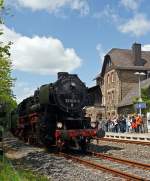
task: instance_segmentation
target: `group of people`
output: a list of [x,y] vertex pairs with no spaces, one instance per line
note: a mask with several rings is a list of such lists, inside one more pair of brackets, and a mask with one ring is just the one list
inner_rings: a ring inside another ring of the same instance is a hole
[[124,116],[122,115],[117,117],[115,116],[111,117],[113,118],[108,118],[105,123],[105,131],[108,132],[117,132],[115,133],[122,132],[120,133],[131,132],[142,133],[143,131],[143,121],[141,116],[139,115],[134,115],[130,116],[132,115]]

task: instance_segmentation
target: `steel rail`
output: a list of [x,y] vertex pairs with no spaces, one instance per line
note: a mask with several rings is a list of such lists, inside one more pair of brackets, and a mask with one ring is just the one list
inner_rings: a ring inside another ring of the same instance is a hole
[[134,161],[128,160],[121,158],[117,158],[119,157],[112,156],[105,154],[88,151],[90,152],[87,152],[97,157],[105,159],[112,160],[119,163],[122,163],[134,166],[134,167],[138,167],[143,169],[150,170],[150,164],[147,164]]
[[95,169],[101,170],[105,172],[108,172],[116,176],[117,176],[127,179],[125,180],[140,181],[148,181],[147,179],[134,175],[126,173],[127,172],[123,172],[119,170],[107,167],[94,162],[79,158],[77,156],[73,156],[69,154],[67,154],[60,152],[62,153],[57,154],[60,156],[62,156],[68,159],[70,159],[74,161],[85,165],[85,166],[89,166]]
[[95,140],[100,141],[110,141],[114,142],[123,143],[135,144],[147,146],[150,146],[150,142],[134,141],[130,140],[126,140],[111,138],[95,138]]

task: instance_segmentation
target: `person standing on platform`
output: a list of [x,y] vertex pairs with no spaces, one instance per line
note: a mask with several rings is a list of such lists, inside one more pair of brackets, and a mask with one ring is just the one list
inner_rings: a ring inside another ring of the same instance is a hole
[[130,131],[131,123],[131,119],[129,115],[128,115],[126,119],[126,132],[129,132]]
[[113,132],[114,132],[114,122],[112,118],[110,121],[110,131]]
[[140,115],[137,115],[135,119],[136,119],[136,123],[137,127],[136,128],[136,132],[138,133],[142,131],[141,128],[142,130],[142,119]]
[[134,116],[132,116],[132,123],[131,121],[132,132],[136,132],[137,124],[136,125],[136,120]]
[[121,132],[122,128],[121,119],[122,121],[122,117],[123,116],[119,115],[117,120],[118,124],[118,132]]
[[119,118],[118,122],[119,128],[119,132],[121,132],[122,134],[123,130],[123,126],[122,121],[123,117],[122,114]]
[[105,126],[105,131],[108,132],[109,130],[109,125],[110,119],[106,119]]
[[123,133],[126,132],[126,120],[125,116],[122,116],[121,123],[121,127],[120,131]]
[[110,116],[108,119],[107,117],[106,125],[105,126],[108,132],[110,132],[110,125],[111,121]]
[[114,128],[114,132],[118,133],[118,122],[117,117],[114,117],[112,121],[113,121]]

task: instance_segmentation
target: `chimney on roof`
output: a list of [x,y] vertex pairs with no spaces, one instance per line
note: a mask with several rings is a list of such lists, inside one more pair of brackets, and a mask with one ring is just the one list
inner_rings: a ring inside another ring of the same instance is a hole
[[143,64],[141,58],[141,44],[135,43],[132,45],[132,53],[133,61],[135,66],[142,66]]

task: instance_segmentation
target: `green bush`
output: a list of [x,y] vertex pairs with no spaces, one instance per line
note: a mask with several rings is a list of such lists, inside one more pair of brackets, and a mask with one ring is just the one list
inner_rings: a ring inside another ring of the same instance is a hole
[[26,171],[22,169],[14,169],[10,163],[6,159],[5,157],[3,160],[1,156],[0,159],[0,181],[48,181],[48,179],[43,176],[40,175],[36,173],[34,173],[30,171]]

